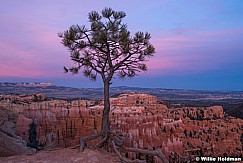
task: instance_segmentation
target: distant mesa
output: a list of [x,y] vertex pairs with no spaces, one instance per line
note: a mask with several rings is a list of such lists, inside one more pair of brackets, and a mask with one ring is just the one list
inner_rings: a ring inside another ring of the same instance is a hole
[[[243,103],[243,91],[216,91],[194,90],[166,89],[158,88],[147,88],[133,87],[120,86],[116,87],[110,87],[110,94],[112,98],[118,97],[122,93],[141,92],[155,96],[160,100],[163,100],[163,104],[165,104],[170,107],[193,106],[211,106],[218,105],[222,106],[227,114],[243,119],[243,113],[242,109]],[[69,100],[72,99],[88,99],[99,100],[103,98],[103,88],[75,88],[71,87],[59,86],[49,82],[21,82],[17,83],[5,82],[0,83],[0,94],[5,95],[25,95],[42,94],[46,96],[46,98],[65,99]]]
[[50,82],[32,82],[28,83],[28,82],[15,83],[3,82],[4,83],[0,83],[1,86],[18,86],[33,87],[43,87],[54,86],[56,85]]

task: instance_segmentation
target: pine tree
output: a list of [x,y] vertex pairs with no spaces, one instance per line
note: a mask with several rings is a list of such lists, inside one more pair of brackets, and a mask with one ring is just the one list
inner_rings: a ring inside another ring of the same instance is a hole
[[[104,147],[109,142],[111,142],[114,149],[118,156],[121,156],[117,148],[117,146],[129,151],[145,154],[156,155],[162,159],[167,161],[163,154],[157,150],[155,151],[150,151],[124,147],[124,138],[110,129],[109,115],[110,109],[110,102],[109,98],[110,96],[109,89],[115,74],[121,79],[135,77],[140,71],[147,71],[147,67],[145,63],[149,57],[152,57],[155,52],[154,46],[150,43],[151,35],[147,32],[136,32],[133,37],[127,29],[127,25],[121,22],[126,15],[124,12],[120,11],[117,12],[110,8],[105,8],[100,14],[96,11],[91,11],[88,15],[88,19],[90,23],[90,27],[88,29],[86,26],[74,25],[62,33],[57,34],[62,39],[62,43],[70,52],[71,59],[74,63],[74,66],[69,68],[64,67],[65,72],[70,72],[73,74],[77,74],[81,70],[84,76],[90,78],[94,82],[99,74],[102,79],[104,87],[104,107],[102,117],[102,130],[96,134],[85,137],[80,140],[80,150],[83,151],[85,146],[85,142],[99,137],[103,137],[102,141],[96,147]],[[124,157],[120,157],[123,161]]]

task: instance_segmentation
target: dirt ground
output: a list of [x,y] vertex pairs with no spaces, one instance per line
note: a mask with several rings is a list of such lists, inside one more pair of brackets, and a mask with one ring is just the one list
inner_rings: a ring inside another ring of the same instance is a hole
[[115,155],[104,151],[101,151],[89,149],[85,148],[84,152],[78,152],[78,149],[71,149],[65,148],[67,149],[62,149],[50,151],[41,151],[31,155],[19,155],[8,157],[0,157],[0,162],[3,163],[119,163],[120,161]]

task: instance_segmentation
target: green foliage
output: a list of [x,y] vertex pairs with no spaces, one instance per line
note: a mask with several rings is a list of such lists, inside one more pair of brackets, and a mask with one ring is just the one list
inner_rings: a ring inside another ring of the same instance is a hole
[[76,25],[72,25],[69,29],[57,35],[62,39],[62,43],[70,52],[70,57],[76,66],[69,68],[64,67],[64,72],[70,72],[73,74],[77,74],[81,69],[84,75],[92,80],[96,80],[97,74],[100,74],[103,80],[110,81],[115,73],[119,78],[132,77],[136,76],[139,71],[147,71],[146,58],[152,57],[155,52],[155,48],[150,43],[151,35],[146,32],[136,32],[133,37],[127,29],[127,25],[121,22],[126,15],[123,11],[115,11],[110,8],[105,8],[100,14],[96,11],[91,11],[88,15],[88,19],[90,23],[90,27]]

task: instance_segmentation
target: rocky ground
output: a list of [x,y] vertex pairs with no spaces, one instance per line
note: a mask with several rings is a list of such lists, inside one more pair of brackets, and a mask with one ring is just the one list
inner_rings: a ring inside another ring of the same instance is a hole
[[118,163],[119,159],[113,154],[102,151],[87,149],[86,148],[84,152],[78,152],[78,149],[74,149],[64,148],[66,149],[62,149],[50,151],[41,151],[31,155],[18,155],[7,157],[0,157],[0,162],[5,163]]

